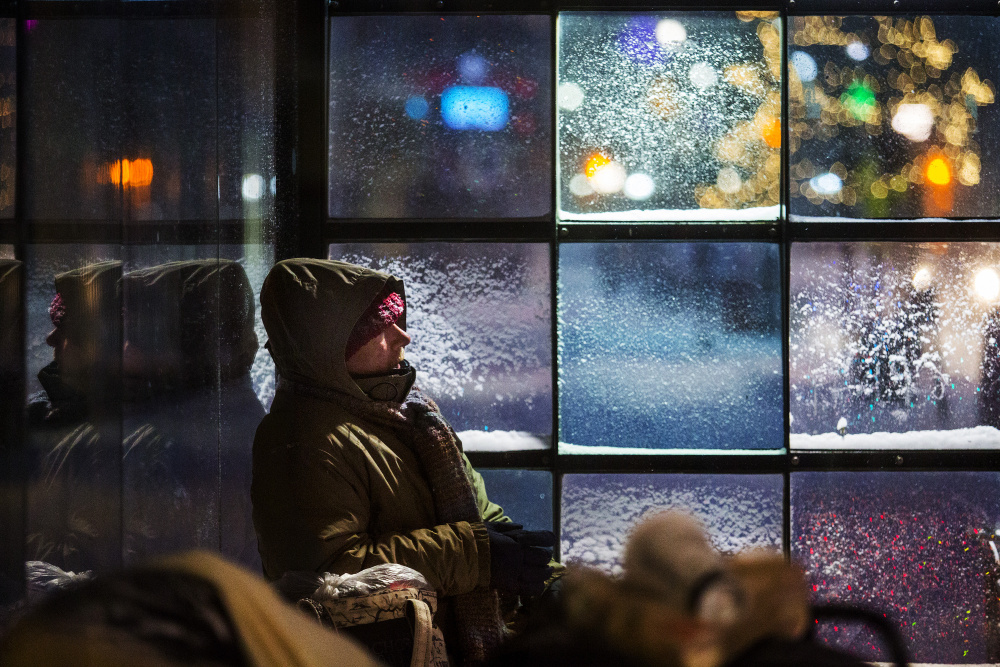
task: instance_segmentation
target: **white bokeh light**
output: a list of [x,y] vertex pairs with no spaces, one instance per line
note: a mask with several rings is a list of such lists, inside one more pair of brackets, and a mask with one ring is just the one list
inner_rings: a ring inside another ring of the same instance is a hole
[[266,186],[263,176],[253,173],[244,175],[242,183],[242,196],[244,200],[251,201],[257,201],[263,196]]
[[700,89],[706,89],[716,84],[718,79],[718,72],[709,64],[704,62],[700,62],[693,65],[689,72],[689,79],[694,86]]
[[930,287],[933,279],[933,275],[928,267],[920,267],[915,273],[912,281],[913,287],[919,291],[923,291]]
[[661,45],[672,46],[682,43],[687,39],[686,29],[679,21],[672,19],[662,19],[657,24],[655,30],[655,35],[657,40]]
[[808,54],[802,51],[793,51],[789,59],[800,79],[805,82],[809,82],[814,81],[818,73],[818,67],[815,60]]
[[810,187],[817,193],[821,195],[831,195],[841,191],[842,187],[842,179],[835,174],[828,172],[812,178],[809,182]]
[[742,180],[738,172],[732,167],[723,167],[718,173],[716,183],[717,187],[723,192],[727,194],[733,194],[739,191],[742,185]]
[[649,199],[655,191],[655,184],[652,178],[646,174],[640,173],[631,174],[625,181],[624,186],[624,193],[626,197],[636,201],[643,201]]
[[983,301],[990,302],[995,301],[1000,294],[1000,276],[991,268],[985,268],[977,272],[974,282],[974,287],[977,297]]
[[923,142],[929,138],[934,124],[934,116],[932,111],[926,104],[899,104],[891,122],[892,129],[914,142]]
[[589,179],[583,174],[577,174],[569,180],[569,188],[571,193],[578,197],[585,197],[593,194],[594,190],[590,183]]
[[846,46],[846,52],[849,57],[856,61],[862,61],[868,58],[869,54],[869,49],[865,44],[859,41],[853,41]]
[[613,161],[596,168],[593,175],[589,180],[591,185],[596,192],[600,194],[612,194],[621,191],[624,186],[626,178],[626,171],[620,163]]
[[557,103],[560,108],[570,111],[576,110],[582,103],[585,96],[583,90],[578,84],[571,82],[566,82],[559,85],[557,92]]

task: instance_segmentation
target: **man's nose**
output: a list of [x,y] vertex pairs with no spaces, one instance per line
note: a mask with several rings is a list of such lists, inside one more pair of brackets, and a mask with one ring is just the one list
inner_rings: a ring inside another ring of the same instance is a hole
[[393,323],[393,330],[396,336],[397,340],[403,346],[408,345],[412,340],[410,336],[406,331],[402,329],[397,325]]

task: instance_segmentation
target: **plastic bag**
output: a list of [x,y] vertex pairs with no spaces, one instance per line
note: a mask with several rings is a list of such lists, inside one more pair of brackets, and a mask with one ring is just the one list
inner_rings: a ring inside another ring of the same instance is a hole
[[414,569],[398,564],[381,564],[352,575],[337,575],[330,573],[324,573],[317,587],[311,594],[312,599],[319,601],[371,595],[379,592],[409,589],[433,590],[423,575]]

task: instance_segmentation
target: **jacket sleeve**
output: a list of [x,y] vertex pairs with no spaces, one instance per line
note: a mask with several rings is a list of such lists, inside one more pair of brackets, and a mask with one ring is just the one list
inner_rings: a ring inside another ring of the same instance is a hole
[[335,442],[331,448],[296,447],[297,506],[307,531],[313,537],[306,542],[316,551],[306,557],[317,572],[354,573],[372,566],[387,563],[397,563],[420,571],[435,589],[446,596],[466,593],[481,585],[487,586],[490,578],[489,545],[487,532],[482,522],[463,521],[398,532],[382,532],[372,525],[372,501],[368,489],[367,466],[350,460],[352,456],[360,454]]

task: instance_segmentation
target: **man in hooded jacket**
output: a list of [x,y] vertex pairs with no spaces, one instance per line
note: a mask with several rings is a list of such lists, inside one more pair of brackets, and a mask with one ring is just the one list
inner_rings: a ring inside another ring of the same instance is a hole
[[552,571],[547,548],[555,543],[550,531],[524,531],[487,498],[483,481],[462,452],[460,442],[431,399],[413,387],[415,371],[402,357],[410,337],[405,332],[405,294],[402,280],[345,262],[293,258],[277,264],[268,275],[261,292],[262,315],[279,378],[275,399],[254,440],[252,493],[253,513],[265,575],[273,581],[289,571],[352,573],[383,563],[397,563],[420,571],[443,598],[439,616],[450,649],[468,664],[483,662],[504,637],[496,593],[539,594]]

